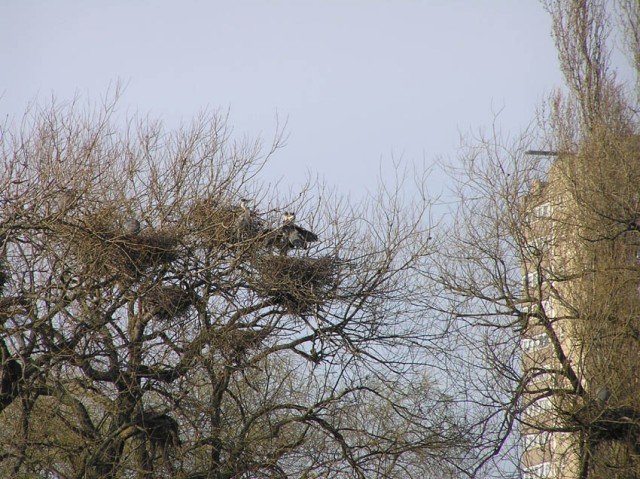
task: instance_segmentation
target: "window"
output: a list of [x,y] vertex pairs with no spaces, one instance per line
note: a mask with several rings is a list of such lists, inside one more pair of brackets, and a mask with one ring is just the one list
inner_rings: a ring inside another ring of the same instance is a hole
[[537,465],[524,468],[523,473],[523,479],[549,479],[553,478],[552,471],[551,463],[547,462],[542,463]]
[[537,286],[539,277],[538,272],[539,271],[532,271],[527,273],[526,278],[527,283],[529,287]]
[[525,338],[521,340],[521,346],[522,350],[526,352],[530,352],[536,350],[541,349],[549,345],[550,343],[549,337],[544,333],[531,337],[529,338]]
[[541,448],[540,449],[544,448],[549,444],[553,448],[553,437],[550,433],[546,432],[541,432],[537,433],[532,433],[523,435],[522,438],[523,447],[525,452],[535,449]]
[[551,318],[555,317],[555,311],[554,304],[552,300],[547,299],[542,301],[539,303],[535,302],[528,306],[528,312],[533,315],[540,313],[544,314],[547,318]]
[[527,415],[530,417],[534,417],[544,413],[551,410],[552,404],[550,398],[546,397],[533,402],[527,409]]
[[551,317],[555,316],[555,310],[554,305],[552,300],[546,299],[548,300],[543,300],[541,303],[543,310],[546,315],[546,316]]
[[552,208],[551,204],[547,202],[542,204],[538,206],[533,209],[534,218],[545,218],[550,217],[552,212]]

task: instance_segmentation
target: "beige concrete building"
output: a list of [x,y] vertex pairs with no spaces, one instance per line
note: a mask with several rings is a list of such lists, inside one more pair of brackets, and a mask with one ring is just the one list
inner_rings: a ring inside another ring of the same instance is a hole
[[[524,225],[521,237],[523,265],[523,321],[521,347],[524,376],[522,403],[521,469],[523,478],[576,478],[588,470],[592,477],[638,477],[626,474],[609,476],[607,471],[626,467],[636,461],[622,457],[636,454],[631,442],[640,439],[615,436],[613,419],[630,419],[618,411],[635,411],[634,397],[640,396],[637,368],[640,358],[635,351],[629,359],[625,351],[632,351],[638,341],[631,341],[629,335],[639,323],[640,313],[639,274],[638,270],[640,237],[638,231],[618,220],[624,213],[617,205],[618,198],[612,193],[620,189],[620,197],[628,194],[623,184],[613,184],[604,175],[588,177],[579,170],[579,161],[574,157],[556,157],[545,181],[534,182],[523,202]],[[606,218],[605,200],[611,196],[611,219]],[[602,467],[596,462],[605,456]],[[625,357],[623,364],[618,356]]]

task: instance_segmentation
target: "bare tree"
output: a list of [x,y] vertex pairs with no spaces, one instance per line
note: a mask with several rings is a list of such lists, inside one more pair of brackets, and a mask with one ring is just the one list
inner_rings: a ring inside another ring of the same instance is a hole
[[[640,439],[637,367],[640,269],[638,263],[640,202],[636,189],[640,176],[640,125],[623,87],[617,85],[609,61],[607,38],[609,20],[605,2],[560,0],[544,3],[552,15],[561,66],[571,92],[553,97],[551,114],[543,119],[543,136],[529,132],[512,141],[494,132],[471,141],[456,169],[458,207],[430,278],[441,287],[436,292],[442,312],[451,318],[450,332],[463,354],[449,358],[461,375],[468,375],[469,403],[477,412],[477,425],[487,431],[485,470],[519,470],[527,477],[639,477],[640,465],[637,461]],[[540,152],[540,143],[551,148]]]
[[632,50],[637,30],[633,17],[634,13],[633,6],[621,4],[620,25],[614,23],[610,14],[611,2],[584,0],[542,0],[552,19],[552,33],[557,48],[560,67],[569,90],[568,94],[556,91],[549,100],[550,115],[544,115],[542,127],[547,133],[547,140],[553,142],[553,149],[559,151],[576,151],[590,136],[592,131],[605,125],[609,129],[617,129],[620,134],[630,134],[633,129],[634,118],[637,113],[628,91],[618,79],[615,70],[611,65],[612,42],[610,38],[612,31],[619,31],[625,44]]
[[[384,184],[378,195],[358,206],[314,193],[310,187],[291,200],[257,179],[262,164],[279,146],[279,137],[264,154],[259,143],[233,141],[221,116],[202,116],[181,131],[165,131],[159,123],[133,120],[119,128],[113,100],[89,111],[74,104],[31,109],[19,125],[3,125],[0,229],[2,252],[0,311],[1,406],[0,470],[4,476],[86,478],[151,477],[213,478],[268,477],[435,477],[465,468],[469,445],[451,399],[440,391],[431,366],[439,332],[425,319],[421,270],[432,250],[426,200],[401,202],[400,185]],[[279,213],[297,211],[297,229],[314,233],[290,242],[291,215],[284,229]]]
[[561,69],[568,85],[576,99],[580,112],[583,127],[587,130],[601,119],[604,108],[603,102],[609,97],[605,93],[610,86],[611,77],[610,66],[610,52],[607,42],[610,31],[609,18],[604,0],[550,0],[543,2],[552,17],[553,25],[552,30],[557,48]]
[[[639,468],[634,458],[638,440],[636,368],[640,270],[636,259],[639,246],[635,221],[639,206],[631,190],[640,172],[638,157],[639,141],[596,137],[578,153],[550,159],[525,156],[526,142],[496,149],[496,139],[484,140],[485,148],[473,148],[461,172],[461,199],[456,221],[447,234],[449,241],[432,276],[442,287],[437,296],[448,299],[441,308],[452,316],[450,331],[466,354],[458,358],[460,372],[468,375],[470,402],[487,415],[477,422],[494,434],[487,442],[487,458],[499,451],[500,462],[509,460],[533,474],[564,474],[568,477],[612,477],[615,470],[627,477]],[[546,463],[557,471],[535,471],[533,465]],[[476,364],[477,368],[464,371],[464,364]]]
[[617,3],[620,22],[622,29],[623,44],[631,61],[632,66],[636,73],[636,104],[640,103],[640,75],[636,72],[640,72],[640,6],[637,1],[631,0],[619,0]]

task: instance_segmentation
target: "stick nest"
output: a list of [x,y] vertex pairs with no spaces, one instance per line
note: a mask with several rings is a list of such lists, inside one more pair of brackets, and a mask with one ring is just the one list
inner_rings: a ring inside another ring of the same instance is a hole
[[126,233],[123,229],[116,226],[116,220],[107,215],[97,214],[86,218],[81,224],[73,225],[65,225],[60,233],[65,240],[69,242],[79,262],[85,266],[88,271],[104,276],[115,274],[131,279],[136,279],[149,269],[170,263],[178,257],[177,250],[178,238],[174,231],[148,229],[136,234]]
[[233,364],[238,364],[243,362],[250,351],[258,349],[270,332],[269,330],[239,329],[222,329],[213,334],[209,344],[213,351]]
[[263,221],[254,215],[247,221],[243,217],[243,211],[238,207],[221,204],[215,200],[210,199],[200,201],[194,204],[189,213],[189,226],[206,247],[213,249],[235,249],[244,248],[249,250],[258,248],[262,246],[267,232],[263,227]]
[[327,299],[329,290],[334,281],[335,275],[335,262],[331,257],[313,258],[306,258],[283,256],[265,256],[256,259],[256,275],[250,279],[251,286],[260,296],[272,299],[274,303],[282,305],[292,314],[303,314],[324,303]]
[[150,314],[162,320],[167,320],[184,316],[195,301],[195,295],[187,291],[176,285],[169,285],[152,289],[145,295],[146,306]]

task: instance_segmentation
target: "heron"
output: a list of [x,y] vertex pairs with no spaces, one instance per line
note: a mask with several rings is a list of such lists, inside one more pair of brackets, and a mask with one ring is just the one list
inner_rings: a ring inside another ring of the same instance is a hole
[[261,228],[263,221],[259,217],[255,210],[251,209],[251,200],[245,198],[241,198],[239,206],[235,208],[236,210],[237,216],[235,224],[239,235],[245,239],[254,237],[261,232]]
[[318,235],[295,224],[296,213],[286,212],[282,214],[281,239],[281,251],[285,254],[291,249],[307,249],[308,243],[318,241]]
[[140,221],[135,218],[131,217],[128,217],[124,223],[124,229],[126,233],[132,235],[136,235],[140,233],[141,229],[141,225]]
[[602,409],[606,404],[608,400],[610,397],[610,393],[606,385],[604,385],[599,387],[596,391],[596,395],[595,397],[597,406]]
[[252,223],[252,212],[250,208],[250,200],[244,198],[240,199],[240,209],[241,211],[237,220],[238,226],[245,228],[249,228]]

